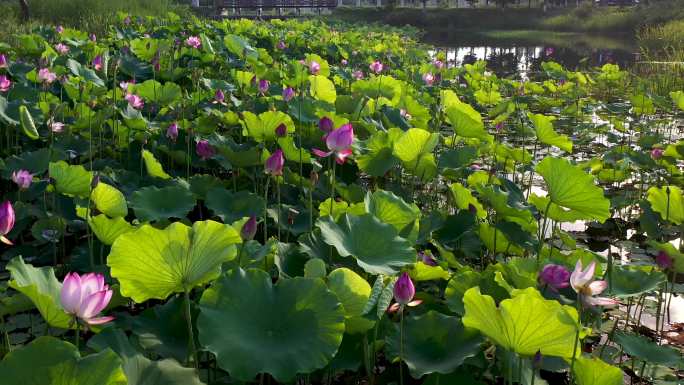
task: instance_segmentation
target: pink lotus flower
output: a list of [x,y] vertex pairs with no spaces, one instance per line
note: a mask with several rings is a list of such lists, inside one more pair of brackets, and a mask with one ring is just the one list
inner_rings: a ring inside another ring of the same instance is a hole
[[592,261],[585,271],[582,268],[582,264],[581,259],[577,261],[575,268],[570,277],[570,284],[578,296],[581,302],[589,306],[609,306],[618,304],[620,302],[613,299],[604,297],[593,297],[596,295],[600,294],[607,288],[608,284],[607,282],[602,280],[596,281],[594,279],[594,275],[596,266],[596,262]]
[[204,160],[206,160],[212,157],[215,153],[215,149],[211,146],[207,140],[201,140],[197,142],[196,147],[196,152],[198,156]]
[[92,61],[93,68],[97,71],[101,71],[103,67],[103,59],[101,55],[97,55]]
[[288,87],[283,89],[282,97],[285,102],[289,102],[295,95],[295,94],[294,90],[290,87]]
[[241,230],[241,237],[243,241],[248,241],[253,239],[256,234],[257,228],[257,223],[256,218],[255,216],[251,216],[248,221],[244,224]]
[[444,62],[443,62],[440,60],[434,60],[433,63],[434,67],[439,70],[443,69],[444,67]]
[[55,46],[55,50],[60,54],[63,55],[68,53],[70,49],[69,48],[67,45],[60,43],[59,43]]
[[0,54],[0,68],[8,68],[8,64],[6,56],[4,54]]
[[168,138],[174,142],[177,138],[179,133],[178,126],[176,122],[172,122],[167,129],[166,134],[167,138]]
[[62,25],[58,25],[55,30],[56,30],[57,33],[60,34],[64,32],[64,29]]
[[341,61],[341,65],[343,66],[347,66],[348,65],[348,61],[346,59],[342,59]]
[[60,122],[53,121],[49,121],[48,124],[48,126],[53,133],[59,133],[63,132],[65,125],[64,123]]
[[130,86],[135,84],[136,83],[134,79],[133,79],[129,81],[121,81],[119,84],[120,88],[124,91],[129,91]]
[[326,117],[322,117],[319,121],[319,129],[328,134],[333,131],[334,127],[334,123],[333,122],[329,117],[325,116]]
[[225,99],[225,95],[221,89],[217,89],[215,93],[214,99],[214,103],[217,104],[226,104],[224,103]]
[[415,287],[408,273],[404,271],[394,284],[393,292],[395,303],[389,307],[388,312],[394,312],[405,306],[416,306],[422,303],[422,300],[413,300],[415,293]]
[[197,49],[201,47],[201,39],[197,36],[189,36],[185,41],[186,45],[193,48]]
[[33,175],[29,171],[22,169],[23,170],[14,171],[11,176],[12,181],[22,190],[29,188],[33,180]]
[[357,80],[363,79],[364,77],[364,73],[361,71],[359,70],[357,70],[353,72],[352,77]]
[[47,84],[51,84],[57,79],[57,75],[49,70],[48,68],[42,68],[38,71],[37,78],[40,82]]
[[539,280],[541,284],[546,286],[550,288],[554,291],[564,288],[568,287],[569,285],[570,272],[564,267],[560,265],[552,264],[546,264],[542,270],[539,274]]
[[277,43],[276,48],[280,50],[284,50],[286,47],[286,46],[285,42],[281,40]]
[[372,63],[369,66],[370,71],[376,74],[378,74],[382,72],[384,68],[384,65],[379,61],[377,60]]
[[97,37],[95,33],[91,33],[89,36],[90,41],[95,42],[97,41]]
[[5,92],[9,91],[12,85],[12,84],[11,80],[4,75],[0,75],[0,92]]
[[438,264],[436,260],[428,250],[428,252],[424,251],[419,251],[418,254],[419,259],[425,264],[431,266],[437,266]]
[[275,132],[276,137],[283,137],[287,136],[287,127],[283,122],[276,127]]
[[8,201],[4,201],[0,206],[0,242],[4,243],[8,245],[14,245],[6,236],[13,228],[15,223],[15,215],[14,210],[12,204]]
[[79,319],[89,325],[97,325],[106,323],[111,321],[115,318],[111,316],[96,317],[100,312],[106,308],[112,298],[113,292],[105,282],[103,275],[95,273],[89,273],[82,276],[74,272],[70,272],[64,279],[60,295],[61,303],[65,312]]
[[144,100],[140,97],[134,94],[130,93],[128,93],[125,97],[125,99],[133,109],[142,109],[144,105]]
[[314,154],[320,157],[326,157],[334,154],[336,162],[339,164],[343,164],[347,158],[352,154],[351,146],[353,142],[354,138],[353,128],[351,124],[348,123],[333,131],[325,137],[326,145],[329,151],[325,152],[315,148],[312,150]]
[[422,78],[426,85],[431,86],[433,85],[435,78],[433,74],[428,72],[423,75]]
[[264,95],[268,92],[270,86],[270,82],[267,80],[263,79],[258,81],[258,89],[261,94]]
[[283,174],[283,169],[285,160],[282,149],[278,149],[265,161],[265,173],[274,176],[279,176]]
[[655,261],[658,266],[665,270],[670,269],[673,265],[673,261],[671,257],[664,251],[661,250],[656,256]]
[[651,150],[650,155],[652,158],[652,159],[656,160],[660,159],[663,155],[664,154],[664,150],[660,148],[656,147]]
[[317,62],[312,60],[308,65],[310,73],[314,75],[317,75],[320,71],[320,64]]

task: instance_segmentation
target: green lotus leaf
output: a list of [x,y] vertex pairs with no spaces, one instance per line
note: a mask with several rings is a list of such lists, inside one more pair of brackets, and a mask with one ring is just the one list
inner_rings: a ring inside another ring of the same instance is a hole
[[356,157],[356,162],[360,169],[372,176],[381,177],[385,175],[391,168],[398,164],[398,160],[393,153],[393,147],[396,140],[403,135],[403,131],[395,128],[386,132],[382,131],[375,132],[365,143],[365,149],[364,153]]
[[632,334],[627,334],[623,332],[617,332],[614,337],[614,341],[620,344],[626,353],[632,356],[648,362],[652,364],[657,364],[667,366],[675,366],[682,362],[682,357],[680,352],[672,347],[659,345],[643,336]]
[[[448,316],[432,310],[422,315],[406,317],[404,321],[404,343],[403,360],[409,368],[411,375],[415,378],[419,378],[426,374],[434,373],[449,374],[462,365],[467,358],[475,356],[480,350],[480,345],[484,341],[476,330],[465,328],[459,318]],[[400,358],[400,332],[399,327],[395,325],[387,341],[387,349],[390,356],[394,358]]]
[[575,362],[574,365],[575,378],[578,385],[620,385],[624,384],[623,375],[622,371],[618,368],[608,364],[596,357],[592,358],[578,357]]
[[548,215],[551,219],[563,221],[564,217],[557,215],[561,212],[572,212],[574,219],[592,219],[603,222],[610,217],[610,201],[604,197],[603,189],[595,185],[594,178],[578,167],[571,165],[566,159],[551,157],[546,157],[536,166],[536,170],[544,179],[548,188],[548,196],[552,205],[545,207],[536,207],[544,214],[548,208]]
[[460,183],[454,183],[449,186],[456,207],[461,210],[469,210],[471,205],[476,208],[476,215],[480,218],[486,218],[487,213],[481,203],[473,196],[471,191]]
[[440,135],[436,133],[431,133],[423,129],[417,128],[411,128],[395,141],[393,151],[394,155],[402,161],[405,168],[423,180],[429,180],[436,176],[437,170],[436,160],[432,152],[439,142]]
[[456,134],[462,137],[469,138],[476,138],[488,142],[493,142],[493,137],[485,129],[480,113],[476,111],[473,107],[468,104],[461,102],[455,103],[446,109],[447,118],[451,124]]
[[449,280],[451,274],[444,268],[440,266],[433,266],[426,264],[422,262],[416,262],[411,268],[409,272],[410,276],[413,280],[418,282],[423,281],[439,280],[440,279],[445,280]]
[[478,234],[484,245],[491,251],[495,253],[504,253],[516,255],[522,255],[523,253],[522,249],[518,246],[513,244],[501,230],[485,222],[479,224],[478,229]]
[[270,276],[265,271],[252,269],[246,271],[239,269],[231,271],[216,281],[203,293],[200,303],[200,314],[198,319],[199,341],[208,350],[216,355],[218,365],[236,379],[250,382],[258,373],[270,373],[278,382],[286,382],[293,379],[297,373],[308,373],[326,366],[341,344],[344,331],[344,311],[336,296],[328,290],[321,279],[296,278],[281,280],[273,286]]
[[499,92],[494,89],[480,89],[473,93],[478,103],[485,106],[490,105],[495,105],[502,101],[502,96]]
[[638,94],[630,97],[630,101],[632,104],[632,109],[635,114],[640,115],[650,115],[655,113],[655,107],[652,99],[647,96],[643,94]]
[[125,217],[128,213],[128,208],[125,197],[119,190],[112,186],[103,182],[99,182],[95,188],[91,191],[91,199],[99,211],[110,217]]
[[371,99],[377,99],[381,97],[385,98],[391,101],[392,105],[396,105],[400,100],[402,92],[402,87],[401,82],[390,76],[384,75],[376,76],[366,79],[355,81],[352,85],[352,92],[355,94],[360,94]]
[[345,334],[351,334],[362,333],[372,328],[375,322],[363,317],[363,311],[371,293],[371,288],[367,281],[352,270],[345,268],[339,268],[332,271],[328,276],[327,282],[329,290],[335,294],[342,304],[344,308],[345,318]]
[[130,47],[132,52],[138,57],[143,60],[147,62],[151,61],[154,57],[158,54],[159,50],[160,41],[158,39],[148,38],[139,38],[137,39],[132,39],[130,42]]
[[[366,210],[365,203],[361,202],[350,205],[345,201],[341,200],[339,201],[328,198],[320,203],[318,208],[320,217],[332,216],[334,220],[338,220],[340,216],[346,213],[357,215],[362,215],[366,214]],[[331,202],[332,204],[332,214],[331,211]]]
[[72,59],[67,59],[67,67],[71,72],[74,75],[94,84],[99,87],[104,87],[105,85],[104,81],[99,77],[95,71],[89,68],[84,66],[80,63]]
[[55,180],[55,186],[57,191],[63,194],[71,196],[75,196],[83,198],[87,198],[90,194],[91,184],[93,176],[92,172],[88,171],[81,165],[70,165],[63,161],[49,163],[49,174],[51,178]]
[[646,270],[636,266],[632,267],[621,267],[617,266],[612,269],[611,274],[607,277],[611,284],[611,294],[620,297],[629,297],[648,293],[657,289],[660,285],[666,281],[666,277],[664,273],[654,270],[650,267]]
[[680,110],[684,111],[684,91],[673,91],[669,94],[673,102]]
[[335,86],[331,80],[326,77],[322,75],[310,75],[309,77],[310,87],[309,91],[311,96],[315,99],[323,101],[332,104],[334,104],[337,97]]
[[181,87],[172,82],[167,82],[162,85],[162,84],[155,80],[147,80],[143,82],[132,86],[132,92],[142,97],[145,101],[157,103],[162,106],[167,106],[181,99],[182,95]]
[[163,229],[157,229],[149,225],[144,225],[135,231],[123,234],[116,239],[107,260],[112,276],[118,279],[121,284],[121,294],[140,303],[152,298],[165,300],[170,294],[188,291],[196,286],[204,284],[219,276],[221,264],[235,258],[236,254],[235,244],[241,243],[240,234],[231,226],[212,221],[194,222],[192,227],[176,222]]
[[280,111],[268,111],[257,115],[249,111],[244,111],[242,123],[244,128],[243,132],[251,137],[258,142],[270,141],[276,139],[276,129],[280,124],[285,124],[288,133],[291,133],[295,131],[294,123],[289,115]]
[[255,59],[258,58],[258,52],[252,47],[248,41],[241,37],[233,34],[229,34],[224,37],[224,44],[227,49],[231,52],[239,57],[243,58],[247,58],[247,57]]
[[684,200],[682,194],[682,190],[676,186],[668,186],[660,187],[652,186],[647,193],[647,199],[651,205],[651,208],[656,212],[665,220],[673,223],[679,225],[684,221]]
[[119,217],[111,219],[104,214],[101,214],[94,217],[89,218],[88,222],[93,232],[100,241],[101,242],[106,245],[112,245],[117,238],[122,234],[135,230],[135,227],[126,221],[123,217]]
[[532,122],[535,128],[537,139],[541,142],[548,145],[557,147],[566,152],[572,153],[573,143],[566,135],[561,135],[556,132],[553,127],[553,122],[556,118],[552,116],[547,116],[540,114],[536,114],[528,113],[528,117]]
[[291,136],[277,138],[277,142],[279,147],[283,150],[283,154],[286,160],[299,163],[301,159],[302,164],[307,164],[311,163],[312,159],[311,154],[306,150],[298,147],[295,143],[295,139]]
[[39,139],[39,134],[36,128],[34,120],[29,110],[26,105],[19,105],[19,114],[20,122],[22,130],[27,137],[34,140]]
[[7,270],[11,272],[11,279],[9,282],[10,287],[29,297],[45,321],[51,326],[65,329],[69,328],[72,323],[72,317],[65,313],[61,305],[60,294],[62,285],[56,278],[52,267],[45,267],[37,268],[25,263],[20,255],[12,259],[6,266]]
[[53,337],[43,336],[38,338],[26,346],[8,353],[0,364],[0,371],[4,385],[23,385],[30,384],[53,385],[127,385],[127,379],[121,366],[121,360],[112,350],[108,349],[82,358],[77,348],[71,344]]
[[178,186],[169,186],[161,188],[151,186],[140,189],[131,195],[130,202],[131,206],[134,210],[137,218],[142,221],[154,221],[172,218],[184,218],[188,212],[192,210],[196,203],[193,195],[188,189]]
[[152,361],[135,349],[124,332],[120,329],[109,328],[94,336],[88,342],[88,346],[97,351],[105,351],[112,350],[121,357],[122,367],[129,385],[199,385],[204,384],[199,379],[195,370],[191,368],[185,368],[173,359],[166,359],[158,361]]
[[684,273],[684,253],[680,252],[672,243],[668,242],[660,243],[653,240],[649,240],[648,244],[653,247],[660,251],[664,251],[673,261],[673,270],[678,273]]
[[446,288],[445,293],[446,304],[450,310],[460,315],[465,314],[465,309],[463,301],[465,292],[472,287],[478,286],[482,292],[492,297],[498,302],[509,297],[509,293],[495,282],[495,272],[493,267],[488,267],[485,272],[481,272],[475,271],[469,268],[464,268],[455,273],[449,281]]
[[480,293],[479,286],[466,290],[463,300],[465,311],[463,322],[465,326],[477,329],[498,345],[506,349],[525,356],[532,356],[538,352],[545,356],[572,357],[578,325],[578,314],[576,309],[566,305],[562,305],[557,301],[544,299],[535,288],[513,291],[513,298],[502,300],[498,308],[492,297]]
[[358,265],[370,274],[385,274],[390,275],[396,273],[401,267],[415,262],[416,258],[415,252],[407,240],[398,236],[397,232],[393,226],[382,222],[370,214],[360,216],[344,214],[337,223],[326,217],[320,218],[317,223],[325,242],[330,245],[335,247],[337,251],[342,257],[353,256],[356,260]]
[[533,216],[529,206],[524,204],[524,199],[521,193],[518,197],[516,194],[502,191],[498,186],[489,186],[485,187],[477,187],[478,194],[496,211],[497,218],[518,224],[524,229],[532,233],[536,232],[537,228],[537,223]]
[[325,279],[327,272],[326,274],[327,267],[325,263],[326,262],[319,258],[312,258],[307,261],[304,266],[304,277],[309,278],[318,278]]
[[416,241],[418,234],[420,217],[421,215],[420,210],[415,203],[408,204],[400,197],[389,191],[377,190],[375,192],[367,194],[365,200],[365,211],[373,215],[381,221],[391,225],[396,229],[399,235],[413,242]]
[[264,205],[264,199],[260,196],[245,190],[241,190],[236,193],[233,193],[226,189],[222,188],[216,188],[208,191],[205,203],[207,207],[222,219],[226,223],[231,223],[244,217],[257,216],[263,215]]
[[142,152],[142,156],[147,172],[150,176],[159,178],[164,179],[169,179],[172,177],[164,171],[161,164],[154,156],[150,151],[143,149]]

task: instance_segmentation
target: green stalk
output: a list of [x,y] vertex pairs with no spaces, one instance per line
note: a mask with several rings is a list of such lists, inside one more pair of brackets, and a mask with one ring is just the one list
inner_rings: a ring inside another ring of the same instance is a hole
[[188,331],[189,338],[188,339],[188,347],[190,356],[194,363],[195,369],[198,369],[199,365],[198,357],[195,343],[194,339],[194,335],[192,323],[192,319],[190,301],[189,290],[185,289],[184,293],[185,305],[185,313],[184,313]]
[[265,201],[264,208],[264,244],[266,244],[268,240],[268,230],[267,219],[268,215],[267,211],[268,207],[268,191],[270,182],[270,178],[267,178],[264,194],[264,203]]
[[403,368],[404,336],[404,305],[401,305],[400,312],[400,358],[399,363],[400,375],[399,373],[400,379],[400,385],[404,384]]
[[74,340],[74,345],[75,345],[77,350],[79,350],[80,334],[80,326],[78,320],[75,320],[75,326],[76,324]]

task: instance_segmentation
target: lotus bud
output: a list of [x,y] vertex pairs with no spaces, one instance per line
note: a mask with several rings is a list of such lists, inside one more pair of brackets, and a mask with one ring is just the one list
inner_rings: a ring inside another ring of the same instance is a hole
[[6,56],[4,54],[0,54],[0,68],[7,68],[8,66],[8,64]]
[[317,62],[312,60],[308,65],[310,73],[317,76],[320,71],[320,64]]
[[33,179],[33,175],[29,171],[22,169],[23,170],[14,171],[11,176],[12,181],[21,189],[24,190],[29,188],[31,184]]
[[382,72],[384,68],[384,65],[379,61],[377,60],[372,63],[369,66],[370,71],[376,74],[378,74]]
[[172,122],[167,129],[166,134],[167,138],[168,138],[174,142],[177,138],[179,133],[178,126],[176,122]]
[[201,140],[196,143],[196,152],[198,156],[204,160],[206,160],[210,158],[215,154],[215,150],[214,149],[209,143],[207,140]]
[[257,221],[255,216],[251,216],[243,225],[241,231],[241,237],[243,241],[248,241],[253,239],[256,233],[257,229]]
[[12,204],[8,201],[4,201],[0,206],[0,242],[4,243],[8,245],[14,244],[5,236],[13,229],[15,222],[15,213]]
[[660,251],[656,256],[655,260],[657,265],[663,269],[666,270],[666,269],[670,269],[673,265],[673,261],[671,257],[664,251]]
[[282,123],[276,127],[275,132],[276,136],[279,137],[283,137],[287,136],[287,126],[283,123]]
[[413,300],[415,293],[415,287],[408,273],[404,271],[396,282],[394,286],[393,292],[395,301],[401,305],[406,305]]
[[328,133],[332,132],[334,128],[334,124],[332,120],[330,118],[326,117],[322,117],[319,121],[319,129],[324,132]]
[[553,290],[556,291],[560,289],[568,287],[569,285],[570,272],[564,267],[560,265],[552,264],[546,264],[542,270],[539,274],[539,280],[541,284],[549,287]]
[[263,95],[267,93],[269,89],[270,85],[270,82],[267,80],[263,79],[258,81],[258,88],[259,92]]
[[289,102],[295,95],[295,94],[294,90],[290,87],[288,87],[283,89],[282,97],[285,102]]
[[656,160],[660,159],[663,155],[664,152],[663,149],[656,147],[651,150],[650,155],[652,159]]
[[282,175],[285,160],[282,149],[278,149],[265,161],[265,173],[274,176],[278,176]]
[[95,57],[92,62],[93,68],[97,71],[98,71],[102,70],[103,66],[103,59],[101,55],[99,55]]
[[0,75],[0,92],[6,92],[10,90],[12,85],[12,83],[10,79],[6,76],[4,75]]

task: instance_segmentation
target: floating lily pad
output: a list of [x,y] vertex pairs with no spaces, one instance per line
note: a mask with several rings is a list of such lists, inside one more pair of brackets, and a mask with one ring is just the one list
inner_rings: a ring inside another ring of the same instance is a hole
[[133,208],[137,217],[142,221],[154,221],[172,218],[184,218],[187,214],[195,205],[195,199],[192,193],[188,189],[178,186],[171,186],[160,188],[149,186],[141,189],[132,194],[130,200],[131,207]]

